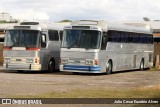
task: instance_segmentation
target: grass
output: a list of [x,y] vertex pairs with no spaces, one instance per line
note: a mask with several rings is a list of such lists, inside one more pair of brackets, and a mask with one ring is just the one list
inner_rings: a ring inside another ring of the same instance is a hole
[[156,66],[153,66],[148,69],[146,70],[151,71],[160,71],[160,69],[155,67]]
[[51,92],[39,95],[28,95],[22,96],[24,95],[18,96],[13,96],[11,97],[18,98],[160,98],[160,85],[158,86],[157,86],[146,88],[142,88],[126,89],[101,89],[85,90],[81,89],[77,90],[73,90],[64,92]]
[[36,97],[49,98],[54,98],[52,97],[59,98],[152,98],[152,97],[156,98],[160,98],[160,90],[139,90],[135,89],[134,91],[134,89],[130,90],[105,90],[101,89],[103,90],[75,90],[63,93],[59,93],[55,92],[49,93],[42,95]]
[[0,24],[9,23],[17,23],[17,21],[13,22],[8,22],[4,20],[0,20]]

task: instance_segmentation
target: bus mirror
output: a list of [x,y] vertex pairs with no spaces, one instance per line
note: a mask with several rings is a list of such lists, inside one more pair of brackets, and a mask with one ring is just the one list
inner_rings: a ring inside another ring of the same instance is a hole
[[42,43],[45,43],[46,41],[46,36],[44,35],[42,35]]
[[102,40],[102,44],[105,45],[106,43],[106,37],[103,37]]
[[46,47],[46,35],[43,34],[41,38],[41,47],[44,48]]

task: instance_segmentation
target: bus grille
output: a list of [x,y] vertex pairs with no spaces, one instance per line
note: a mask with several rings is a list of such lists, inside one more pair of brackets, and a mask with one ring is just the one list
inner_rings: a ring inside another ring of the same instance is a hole
[[8,64],[7,63],[6,68],[13,69],[29,69],[27,70],[31,69],[31,68],[30,64],[23,65],[21,64]]
[[3,53],[4,57],[33,57],[37,54],[36,53],[35,51],[4,51],[4,55]]

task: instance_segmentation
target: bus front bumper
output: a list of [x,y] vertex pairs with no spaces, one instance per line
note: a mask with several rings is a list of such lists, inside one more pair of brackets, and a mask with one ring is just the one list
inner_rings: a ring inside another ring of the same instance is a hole
[[7,70],[22,70],[33,71],[37,71],[41,70],[41,64],[19,64],[15,63],[17,64],[7,63],[9,64],[3,64],[3,68],[5,68]]
[[101,73],[100,70],[100,66],[93,66],[79,65],[60,65],[60,71],[72,72],[76,72],[89,73]]

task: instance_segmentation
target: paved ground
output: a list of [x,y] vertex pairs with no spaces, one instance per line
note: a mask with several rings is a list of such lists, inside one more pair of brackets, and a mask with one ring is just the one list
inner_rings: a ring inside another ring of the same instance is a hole
[[[55,91],[60,92],[65,92],[71,90],[84,89],[88,90],[97,89],[121,89],[125,88],[144,87],[152,87],[156,85],[160,85],[160,71],[136,71],[118,72],[110,75],[96,74],[86,74],[74,75],[71,73],[58,72],[54,73],[31,72],[18,73],[14,71],[5,71],[1,66],[0,69],[0,98],[9,97],[20,95],[36,95]],[[123,106],[127,107],[131,107],[132,105],[85,105],[85,107],[108,107],[110,106],[115,107],[119,107]],[[67,107],[84,107],[84,105],[65,105]],[[64,107],[64,105],[47,105],[47,106],[52,107],[54,106],[59,107]],[[149,105],[147,107],[157,107],[160,105]],[[42,107],[46,105],[42,105],[41,107]],[[134,105],[133,105],[134,107],[138,107]],[[5,105],[0,105],[0,106],[4,106]],[[25,106],[28,107],[28,105]],[[146,107],[146,105],[143,106]]]
[[74,75],[71,73],[66,73],[62,72],[52,73],[31,72],[18,73],[14,71],[6,71],[1,69],[3,68],[0,68],[0,97],[9,97],[17,95],[35,95],[52,92],[54,91],[61,92],[65,92],[69,90],[86,89],[86,90],[95,89],[106,89],[110,88],[117,89],[140,87],[151,87],[155,85],[159,85],[160,83],[160,71],[136,71],[118,72],[110,75],[96,74],[86,74]]

